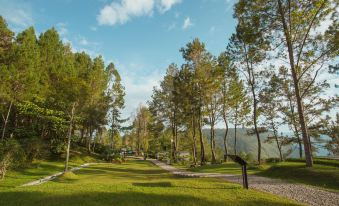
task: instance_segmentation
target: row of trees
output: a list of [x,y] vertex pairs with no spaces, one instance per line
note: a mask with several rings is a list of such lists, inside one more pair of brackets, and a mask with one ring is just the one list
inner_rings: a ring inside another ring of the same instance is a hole
[[[170,131],[172,143],[172,158],[176,159],[180,144],[190,145],[193,163],[197,164],[199,157],[201,165],[206,163],[206,146],[210,147],[212,164],[217,162],[215,137],[215,127],[218,122],[223,121],[225,125],[226,131],[224,138],[224,151],[226,156],[230,150],[227,144],[227,136],[230,123],[235,127],[234,144],[233,152],[237,154],[236,142],[238,126],[244,124],[251,128],[248,132],[255,134],[257,141],[257,163],[261,163],[261,140],[260,133],[268,129],[274,132],[267,141],[275,141],[280,154],[280,158],[283,159],[283,146],[292,143],[298,143],[300,159],[305,153],[306,165],[311,167],[313,163],[312,158],[312,153],[316,148],[312,141],[321,137],[321,135],[328,134],[334,142],[338,142],[338,136],[325,129],[328,117],[333,108],[337,108],[338,96],[330,97],[323,95],[330,86],[326,80],[320,79],[319,75],[325,72],[330,68],[337,71],[337,64],[339,48],[338,16],[336,10],[338,2],[329,0],[313,1],[281,0],[276,1],[262,0],[251,1],[241,0],[234,5],[234,16],[237,22],[236,30],[229,40],[226,51],[215,57],[207,51],[204,44],[199,39],[195,39],[180,50],[185,61],[179,68],[175,63],[170,65],[164,78],[161,82],[160,88],[155,88],[148,109],[149,132],[156,135],[148,137],[150,142],[160,138]],[[292,136],[283,136],[278,132],[282,125],[288,125],[293,134]],[[134,129],[137,134],[137,139],[144,139],[139,135],[140,127],[139,123],[141,119],[137,114]],[[202,131],[207,125],[210,129],[209,142],[207,143]],[[331,22],[326,31],[321,29],[326,22]],[[334,143],[329,148],[338,148],[338,144]],[[155,122],[163,126],[154,127]],[[143,137],[149,133],[144,132]]]
[[43,154],[57,156],[66,153],[66,160],[65,170],[68,169],[68,161],[71,142],[86,146],[88,152],[95,151],[96,142],[105,143],[99,139],[106,130],[106,125],[111,124],[111,135],[105,135],[110,139],[110,147],[113,148],[113,137],[117,135],[122,121],[120,117],[121,110],[124,106],[124,91],[119,74],[112,63],[106,67],[101,55],[93,59],[84,52],[73,52],[69,44],[65,44],[61,41],[57,31],[53,28],[41,33],[38,39],[33,26],[15,35],[8,27],[4,19],[0,16],[0,85],[1,141],[0,163],[3,177],[6,170],[18,155],[14,154],[19,151],[10,149],[15,145],[22,150],[25,162],[29,162]]

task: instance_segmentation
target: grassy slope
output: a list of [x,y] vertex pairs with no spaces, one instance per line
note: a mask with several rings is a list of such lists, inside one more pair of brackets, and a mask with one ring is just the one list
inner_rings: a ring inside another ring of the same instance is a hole
[[[27,168],[20,169],[13,171],[8,171],[4,180],[0,181],[0,191],[15,187],[31,181],[37,180],[43,177],[54,174],[58,172],[63,171],[64,167],[64,163],[63,160],[55,161],[40,160],[35,162]],[[70,160],[70,167],[78,166],[87,162],[99,162],[95,157],[89,156],[85,153],[78,153],[72,152]]]
[[[255,174],[261,176],[283,179],[287,181],[300,183],[307,184],[320,187],[327,189],[339,191],[339,167],[319,164],[314,164],[314,168],[307,168],[303,162],[283,162],[279,163],[273,163],[260,166],[260,168],[252,166],[248,166],[248,174]],[[213,173],[240,174],[241,174],[241,168],[236,164],[232,162],[222,164],[218,165],[207,165],[200,167],[192,168],[187,169],[194,172]]]
[[142,206],[165,206],[169,205],[186,206],[213,205],[217,206],[232,205],[297,205],[296,203],[270,194],[258,192],[253,190],[243,190],[240,185],[229,183],[215,179],[199,178],[176,178],[164,171],[148,162],[131,160],[121,165],[115,165],[111,164],[103,165],[96,165],[80,170],[76,172],[76,179],[73,174],[71,178],[64,178],[38,186],[12,188],[0,193],[0,205],[61,205],[65,206],[70,205],[78,205],[85,206],[89,205]]

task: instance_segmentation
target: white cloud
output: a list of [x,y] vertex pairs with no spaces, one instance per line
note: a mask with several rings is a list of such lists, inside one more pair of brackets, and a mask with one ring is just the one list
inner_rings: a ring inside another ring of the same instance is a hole
[[79,41],[79,44],[85,46],[89,45],[89,43],[87,39],[83,37],[81,37]]
[[168,31],[170,31],[176,28],[176,23],[174,22],[170,24],[167,28]]
[[97,17],[97,22],[98,20],[99,25],[110,25],[112,26],[118,24],[123,24],[129,21],[135,17],[147,16],[151,16],[154,12],[156,7],[161,14],[171,9],[173,5],[181,2],[181,0],[120,0],[120,2],[113,1],[111,4],[107,5],[102,9]]
[[2,0],[4,1],[0,1],[0,13],[6,20],[7,21],[15,26],[22,28],[26,27],[31,26],[34,24],[32,12],[30,4],[22,2],[15,2],[7,0]]
[[123,113],[124,118],[126,118],[136,111],[137,107],[141,104],[145,105],[150,98],[153,92],[153,86],[159,86],[161,80],[164,74],[162,74],[159,70],[155,70],[152,72],[146,72],[148,73],[140,72],[147,66],[139,63],[132,62],[128,64],[124,64],[117,60],[113,61],[122,77],[122,83],[125,88],[126,95],[125,98],[125,102],[126,104]]
[[56,29],[57,28],[59,34],[62,36],[64,36],[68,34],[67,24],[65,23],[61,23],[63,22],[59,23],[56,25]]
[[193,26],[193,24],[190,18],[191,17],[187,17],[184,21],[182,28],[184,29],[188,29],[188,28]]
[[97,31],[97,27],[93,26],[89,28],[91,29],[89,30],[96,31]]
[[119,3],[113,2],[109,5],[107,5],[101,10],[99,15],[97,19],[100,25],[108,25],[123,24],[130,20],[130,18],[135,17],[147,15],[151,15],[153,10],[154,4],[154,0],[123,0]]
[[181,3],[181,0],[161,0],[159,4],[158,3],[159,10],[162,14],[163,13],[171,9],[173,5],[174,6],[176,4]]

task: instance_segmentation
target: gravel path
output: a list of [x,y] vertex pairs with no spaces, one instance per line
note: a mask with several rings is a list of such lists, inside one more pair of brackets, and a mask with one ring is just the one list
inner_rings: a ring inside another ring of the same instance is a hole
[[[314,206],[339,206],[339,193],[326,191],[315,187],[299,184],[294,184],[285,182],[281,180],[262,177],[257,176],[253,175],[249,175],[248,178],[249,186],[250,188],[270,193],[298,201],[298,202]],[[178,169],[172,166],[159,161],[158,160],[150,159],[149,161],[162,168],[176,175],[182,176],[195,177],[215,177],[224,179],[231,182],[242,184],[242,177],[239,175],[235,175],[215,173],[196,173]]]

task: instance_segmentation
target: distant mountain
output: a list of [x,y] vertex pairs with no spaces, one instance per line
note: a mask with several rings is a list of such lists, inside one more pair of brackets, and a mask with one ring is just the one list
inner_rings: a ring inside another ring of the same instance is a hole
[[[244,152],[247,154],[251,154],[252,157],[256,159],[257,157],[257,139],[255,134],[250,135],[246,132],[250,129],[242,128],[237,128],[237,152]],[[279,158],[279,152],[277,146],[275,142],[270,143],[266,143],[267,137],[273,133],[272,131],[267,131],[269,132],[260,133],[260,135],[262,146],[262,158]],[[235,129],[231,127],[228,132],[227,138],[227,142],[229,153],[232,154],[234,153],[234,135]],[[215,129],[216,139],[216,146],[223,150],[224,146],[223,140],[225,132],[225,129]],[[288,157],[298,157],[298,149],[295,145],[291,145],[283,148],[283,153],[287,153],[290,149],[292,152]],[[204,129],[203,132],[209,140],[210,138],[210,129]]]

